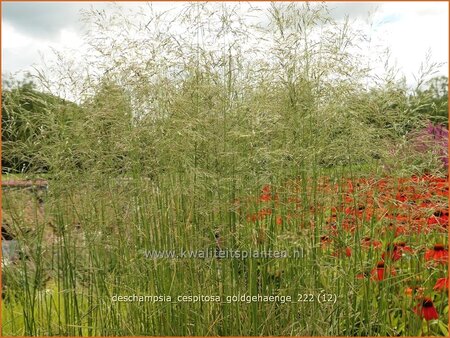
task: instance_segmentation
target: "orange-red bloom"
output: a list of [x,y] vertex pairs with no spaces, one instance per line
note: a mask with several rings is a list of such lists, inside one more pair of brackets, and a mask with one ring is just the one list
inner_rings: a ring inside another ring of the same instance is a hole
[[428,261],[433,260],[438,262],[442,262],[444,263],[448,261],[448,250],[445,249],[444,245],[440,244],[435,244],[437,245],[434,245],[433,249],[427,250],[425,254],[425,260]]
[[404,251],[405,252],[412,252],[412,249],[408,246],[407,246],[405,242],[396,242],[398,243],[394,243],[387,246],[386,251],[382,256],[382,259],[385,260],[389,257],[391,260],[395,261],[399,260],[402,256]]
[[431,299],[426,297],[427,298],[423,298],[423,299],[420,304],[419,304],[414,308],[414,312],[420,316],[421,317],[426,319],[427,321],[440,318],[433,303]]
[[346,247],[345,252],[345,253],[347,257],[351,257],[352,253],[352,251],[350,247]]
[[414,293],[416,296],[417,297],[422,297],[425,290],[425,288],[417,286],[412,286],[414,287],[407,287],[405,290],[405,294],[408,296],[412,296]]
[[392,268],[387,270],[385,266],[385,262],[381,261],[377,264],[377,267],[371,271],[371,279],[379,281],[384,280],[384,278],[390,275],[394,276],[396,275],[396,271]]
[[278,225],[282,225],[283,224],[283,220],[281,216],[277,216],[276,220],[276,224]]
[[352,251],[350,247],[346,247],[345,249],[343,248],[338,249],[334,251],[331,255],[335,257],[339,257],[345,254],[346,257],[351,257],[352,253]]
[[448,289],[449,283],[449,279],[447,278],[438,278],[434,287],[432,288],[435,290],[443,290]]
[[324,235],[323,234],[320,238],[322,248],[324,248],[329,245],[332,241],[329,237],[330,236]]
[[375,248],[380,248],[382,245],[381,241],[373,240],[369,237],[364,237],[361,241],[361,245],[366,248],[372,246]]
[[269,185],[265,185],[262,190],[262,194],[260,196],[260,201],[266,202],[271,200],[271,190]]

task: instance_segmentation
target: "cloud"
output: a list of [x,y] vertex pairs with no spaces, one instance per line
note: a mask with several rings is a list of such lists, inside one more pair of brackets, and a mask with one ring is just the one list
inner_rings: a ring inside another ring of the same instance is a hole
[[[411,84],[415,82],[413,77],[418,75],[420,64],[425,61],[427,52],[431,51],[431,61],[448,63],[448,42],[449,38],[448,31],[448,3],[435,3],[431,6],[426,3],[417,3],[412,4],[408,7],[408,11],[400,11],[402,7],[398,4],[384,3],[380,11],[377,15],[383,24],[378,27],[374,37],[377,43],[389,46],[399,68],[407,78],[407,82]],[[385,20],[386,17],[391,17],[393,13],[400,13],[400,19],[396,20]],[[439,68],[439,73],[443,74],[447,73],[447,64]]]
[[35,39],[23,34],[15,29],[12,25],[5,21],[2,26],[2,70],[9,72],[15,72],[21,70],[30,70],[31,66],[39,60],[38,46],[39,42]]
[[33,66],[40,66],[44,60],[47,61],[55,56],[52,50],[60,50],[69,49],[82,50],[83,41],[79,35],[74,29],[62,28],[49,40],[45,38],[30,36],[17,29],[6,21],[2,26],[2,68],[5,73],[14,73],[24,71],[31,71]]
[[32,2],[7,2],[2,4],[2,20],[7,23],[11,24],[19,32],[29,36],[50,39],[57,37],[61,29],[68,28],[79,30],[82,26],[78,19],[78,14],[81,9],[86,7],[86,4],[80,3],[57,3],[40,2],[36,3]]
[[347,16],[351,19],[365,18],[371,13],[377,10],[380,4],[378,3],[374,3],[366,2],[360,3],[354,2],[356,3],[328,3],[327,5],[330,11],[331,17],[336,20],[342,20]]

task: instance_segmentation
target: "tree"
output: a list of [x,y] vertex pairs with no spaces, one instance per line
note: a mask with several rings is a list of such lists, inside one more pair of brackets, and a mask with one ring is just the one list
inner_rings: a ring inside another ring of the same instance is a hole
[[42,92],[37,89],[30,76],[21,81],[11,81],[3,84],[7,89],[2,92],[2,172],[48,172],[52,164],[52,155],[48,152],[53,150],[58,138],[61,137],[61,130],[66,129],[80,113],[80,109],[75,103],[64,100],[51,94]]
[[443,124],[448,128],[448,78],[445,76],[437,76],[439,77],[434,77],[424,84],[423,89],[418,89],[415,94],[411,98],[411,105],[413,110],[424,118],[429,120],[435,124]]

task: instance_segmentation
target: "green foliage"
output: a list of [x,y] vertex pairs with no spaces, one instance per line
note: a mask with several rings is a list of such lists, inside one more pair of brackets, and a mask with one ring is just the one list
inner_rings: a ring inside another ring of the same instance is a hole
[[72,124],[80,115],[80,111],[76,104],[64,100],[56,96],[37,90],[36,86],[30,79],[26,79],[22,82],[16,83],[9,89],[5,89],[2,93],[2,172],[25,172],[29,171],[38,172],[48,171],[52,165],[55,157],[61,155],[51,151],[53,147],[63,145],[64,132],[71,128]]
[[446,125],[448,130],[448,79],[445,75],[432,78],[424,84],[423,89],[417,89],[415,95],[410,97],[410,103],[413,111],[423,119],[429,119],[432,123]]
[[129,155],[132,131],[132,119],[130,101],[124,89],[118,85],[104,78],[98,89],[93,97],[87,100],[81,106],[85,114],[85,119],[82,123],[82,129],[77,137],[79,144],[79,150],[84,151],[82,163],[84,168],[90,171],[103,170],[112,172],[110,173],[120,174],[131,169],[129,165],[131,162]]

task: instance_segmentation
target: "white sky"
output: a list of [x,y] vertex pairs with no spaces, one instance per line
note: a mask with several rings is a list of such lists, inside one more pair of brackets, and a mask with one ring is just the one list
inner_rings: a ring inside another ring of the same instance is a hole
[[[414,84],[413,74],[417,74],[421,63],[425,60],[426,53],[430,50],[433,61],[444,63],[437,74],[448,76],[448,63],[449,19],[448,2],[428,2],[419,2],[338,3],[334,2],[328,3],[334,18],[340,20],[346,15],[371,37],[373,46],[387,47],[391,49],[392,60],[406,77],[409,84]],[[2,73],[14,73],[25,70],[31,70],[33,65],[38,66],[42,64],[42,60],[52,59],[52,49],[60,50],[67,48],[72,49],[74,53],[83,49],[82,26],[79,20],[79,10],[85,8],[108,8],[106,3],[75,2],[69,3],[52,3],[36,2],[6,3],[2,2]],[[155,9],[166,9],[176,7],[180,7],[180,3],[162,2],[153,4]],[[133,8],[138,4],[128,2],[120,5]],[[378,68],[382,69],[384,63],[380,61]],[[372,24],[368,25],[369,11]],[[264,2],[261,6],[268,6]]]

